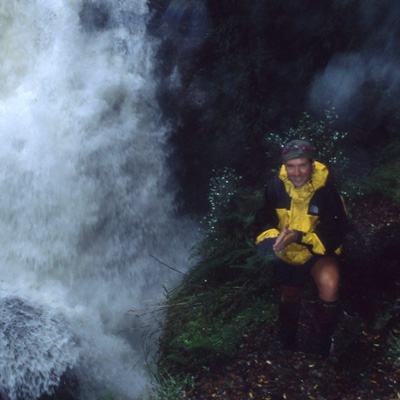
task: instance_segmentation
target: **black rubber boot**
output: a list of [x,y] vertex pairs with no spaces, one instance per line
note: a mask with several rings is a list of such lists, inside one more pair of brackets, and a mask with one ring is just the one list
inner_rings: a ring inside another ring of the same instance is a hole
[[278,332],[278,340],[280,343],[283,350],[294,350],[296,347],[296,338],[297,334],[298,324],[300,309],[300,301],[294,302],[281,302],[279,309]]
[[338,301],[332,302],[326,302],[322,300],[319,300],[315,307],[312,324],[311,333],[307,343],[307,352],[326,358],[329,356],[332,342],[332,336],[338,324],[341,310]]

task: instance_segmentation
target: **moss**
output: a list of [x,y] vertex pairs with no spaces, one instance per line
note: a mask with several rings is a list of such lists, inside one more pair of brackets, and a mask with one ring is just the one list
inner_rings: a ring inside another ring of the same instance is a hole
[[366,180],[365,185],[365,191],[374,194],[378,194],[391,199],[396,202],[400,202],[400,161],[394,157],[393,159],[376,168],[370,177]]

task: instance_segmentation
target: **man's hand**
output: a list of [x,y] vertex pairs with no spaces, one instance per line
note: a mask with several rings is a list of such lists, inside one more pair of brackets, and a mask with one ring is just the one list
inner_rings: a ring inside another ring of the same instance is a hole
[[287,223],[282,231],[277,238],[273,246],[273,250],[275,251],[279,251],[283,249],[290,244],[296,241],[298,237],[298,231],[294,229],[289,229],[289,224]]

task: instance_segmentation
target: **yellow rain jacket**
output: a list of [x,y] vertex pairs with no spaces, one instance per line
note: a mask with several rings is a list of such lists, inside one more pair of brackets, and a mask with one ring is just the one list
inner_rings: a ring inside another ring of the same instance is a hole
[[302,265],[314,255],[326,255],[339,254],[342,242],[347,230],[347,220],[342,199],[332,184],[328,180],[329,172],[325,165],[315,161],[315,167],[311,179],[304,185],[298,188],[288,179],[285,166],[281,168],[279,176],[270,181],[266,188],[263,207],[256,216],[256,224],[262,228],[262,233],[257,236],[256,245],[269,243],[270,247],[286,224],[289,223],[289,229],[295,229],[299,231],[299,237],[296,243],[292,243],[282,250],[275,253],[278,258],[292,265]]

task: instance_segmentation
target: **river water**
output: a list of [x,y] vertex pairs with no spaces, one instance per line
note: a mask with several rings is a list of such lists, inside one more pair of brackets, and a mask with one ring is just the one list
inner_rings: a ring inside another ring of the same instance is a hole
[[8,0],[0,4],[0,372],[1,395],[10,399],[34,399],[56,387],[62,374],[68,369],[78,378],[80,395],[84,400],[101,398],[107,390],[126,399],[133,399],[145,391],[149,380],[143,352],[144,337],[141,326],[150,322],[134,319],[128,310],[151,309],[163,296],[163,286],[173,285],[180,276],[150,256],[184,271],[189,250],[195,239],[195,227],[175,216],[173,185],[165,167],[168,130],[162,126],[156,100],[152,69],[156,44],[147,37],[145,28],[148,15],[146,0],[91,1],[73,0]]

